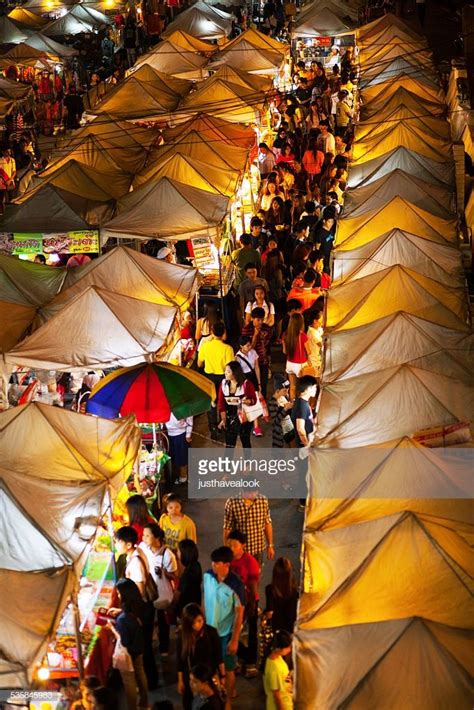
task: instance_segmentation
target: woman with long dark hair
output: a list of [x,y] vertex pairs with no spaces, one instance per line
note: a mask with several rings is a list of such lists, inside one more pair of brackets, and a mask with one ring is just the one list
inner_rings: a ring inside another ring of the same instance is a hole
[[190,679],[190,683],[194,698],[193,707],[200,710],[223,710],[224,703],[219,694],[210,667],[206,664],[198,664],[191,669]]
[[139,707],[148,707],[148,687],[143,662],[144,647],[143,622],[145,611],[145,606],[137,585],[130,579],[123,578],[117,582],[116,588],[121,604],[121,611],[118,615],[108,626],[117,639],[117,643],[114,655],[113,665],[120,671],[125,691],[128,710],[135,710]]
[[129,525],[136,530],[138,537],[138,543],[142,542],[144,527],[150,523],[156,522],[150,514],[145,499],[139,494],[129,497],[125,504],[129,520]]
[[241,366],[237,361],[230,361],[225,368],[225,376],[218,390],[217,406],[220,417],[218,428],[225,430],[225,443],[227,448],[234,448],[238,437],[240,438],[243,448],[251,448],[251,441],[250,437],[253,425],[253,421],[245,421],[245,415],[243,411],[243,405],[254,405],[257,400],[255,388],[251,381],[246,378]]
[[184,607],[181,617],[181,626],[177,638],[176,652],[177,656],[178,691],[182,696],[184,710],[191,710],[193,697],[190,685],[190,677],[191,669],[199,663],[204,663],[210,667],[213,676],[218,675],[224,683],[225,679],[225,670],[222,655],[221,641],[216,630],[205,623],[203,611],[199,605],[192,603]]
[[187,539],[183,539],[178,544],[178,558],[183,569],[180,578],[179,587],[175,595],[176,599],[174,609],[177,616],[180,617],[185,606],[192,603],[200,605],[202,600],[201,588],[202,578],[202,569],[199,560],[199,553],[197,545],[193,540]]
[[285,194],[280,188],[275,179],[268,178],[264,186],[261,194],[261,198],[260,205],[262,210],[267,211],[270,209],[272,201],[275,197],[280,197],[283,199],[285,198]]
[[290,383],[290,399],[295,399],[297,380],[300,376],[302,370],[308,360],[309,353],[308,338],[305,332],[305,326],[303,314],[295,313],[290,316],[287,330],[283,337],[283,350],[287,357],[286,370]]
[[212,326],[216,323],[222,321],[222,314],[219,305],[212,301],[205,302],[203,316],[199,318],[196,324],[196,330],[195,337],[196,341],[199,345],[212,337]]
[[305,152],[302,159],[302,163],[305,170],[311,183],[317,182],[319,179],[324,161],[324,155],[321,151],[317,149],[317,140],[312,140],[309,144],[308,148]]
[[276,560],[273,570],[271,583],[265,587],[266,603],[265,615],[267,619],[271,620],[271,624],[274,631],[282,628],[292,634],[297,614],[298,590],[294,576],[293,569],[291,562],[288,558],[281,557]]
[[289,221],[286,213],[284,200],[278,196],[272,200],[270,208],[265,212],[265,221],[266,225],[273,233],[281,231],[289,226]]

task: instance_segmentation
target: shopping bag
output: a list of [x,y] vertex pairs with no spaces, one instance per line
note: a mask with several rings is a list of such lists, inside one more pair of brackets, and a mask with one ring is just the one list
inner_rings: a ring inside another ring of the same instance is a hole
[[263,416],[264,412],[261,401],[258,397],[255,404],[251,405],[242,404],[242,409],[245,416],[247,422],[251,422],[255,421],[258,417]]
[[114,669],[122,671],[134,672],[133,662],[131,657],[127,650],[123,645],[120,638],[118,638],[115,647],[112,659],[112,665]]

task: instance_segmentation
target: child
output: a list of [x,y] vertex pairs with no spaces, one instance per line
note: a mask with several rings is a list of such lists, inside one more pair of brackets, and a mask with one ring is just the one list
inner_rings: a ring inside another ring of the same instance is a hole
[[[260,379],[260,372],[258,356],[256,350],[252,348],[252,338],[249,336],[241,336],[239,340],[240,347],[235,357],[241,366],[246,378],[252,382],[256,391],[259,392],[261,388]],[[262,437],[263,433],[259,425],[259,417],[253,421],[253,434],[257,437]]]
[[175,554],[180,540],[189,539],[197,542],[196,528],[192,519],[183,513],[181,498],[176,494],[170,494],[164,498],[165,512],[160,516],[159,525],[165,533],[165,543]]
[[171,412],[170,419],[166,424],[169,443],[169,453],[174,474],[175,480],[175,484],[182,485],[187,483],[188,475],[188,448],[191,443],[193,428],[193,416],[178,420]]
[[264,678],[264,688],[267,699],[267,708],[283,708],[286,710],[293,710],[292,687],[290,672],[284,658],[291,653],[291,649],[292,637],[287,631],[279,630],[275,633],[272,645],[272,650],[265,663]]

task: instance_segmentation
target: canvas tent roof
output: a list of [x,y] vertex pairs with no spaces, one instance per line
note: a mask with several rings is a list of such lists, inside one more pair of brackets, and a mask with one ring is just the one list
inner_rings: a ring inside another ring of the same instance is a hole
[[379,69],[379,71],[370,73],[363,72],[360,83],[361,90],[364,91],[368,88],[389,81],[396,81],[399,76],[407,76],[431,87],[438,87],[439,80],[435,72],[424,65],[420,66],[412,63],[403,57],[398,57],[389,62],[384,63]]
[[40,68],[51,69],[52,56],[43,51],[41,51],[22,42],[20,42],[6,53],[0,56],[0,68],[4,69],[11,65],[18,64],[27,67],[36,67]]
[[364,105],[369,107],[371,111],[375,110],[379,111],[396,92],[403,88],[408,92],[416,95],[419,101],[443,104],[445,100],[445,96],[441,89],[420,82],[406,73],[397,77],[395,81],[388,81],[367,88],[363,90]]
[[109,114],[122,119],[127,118],[137,118],[158,115],[175,110],[183,95],[187,93],[191,86],[191,82],[160,73],[148,65],[143,65],[108,93],[90,112],[96,115]]
[[14,44],[25,41],[29,35],[29,32],[21,29],[10,19],[5,15],[0,16],[0,44],[7,44],[11,43]]
[[247,43],[258,49],[263,49],[277,52],[284,56],[289,48],[287,44],[281,42],[261,32],[252,28],[249,28],[235,38],[224,45],[222,50],[227,50],[239,47],[240,44]]
[[464,287],[459,285],[449,287],[403,266],[395,265],[356,280],[344,283],[330,290],[327,305],[327,327],[342,330],[353,328],[378,319],[395,312],[402,311],[454,328],[459,327],[456,320],[466,321],[466,308]]
[[250,123],[258,121],[260,114],[259,108],[264,102],[263,95],[260,101],[255,102],[255,92],[238,85],[225,82],[218,78],[213,77],[201,83],[198,89],[186,96],[180,108],[184,115],[189,112],[197,113],[204,112],[231,122]]
[[436,216],[448,219],[455,214],[455,206],[454,193],[445,186],[437,186],[406,173],[399,169],[397,169],[364,187],[359,186],[346,192],[344,198],[344,216],[355,217],[364,214],[368,211],[382,207],[393,198],[397,196],[411,203]]
[[166,39],[173,44],[182,48],[186,51],[207,54],[211,54],[217,50],[216,45],[203,41],[194,36],[189,34],[182,30],[174,30],[171,34],[167,35]]
[[25,44],[39,50],[60,58],[65,58],[75,56],[79,54],[78,50],[61,44],[39,32],[36,32],[25,40]]
[[209,64],[209,70],[221,66],[232,66],[255,74],[272,75],[277,72],[282,62],[282,56],[278,51],[255,48],[250,42],[242,41],[237,47],[225,48],[214,55],[213,61]]
[[473,353],[474,345],[473,338],[468,333],[468,327],[460,321],[458,330],[400,311],[352,329],[331,332],[326,335],[325,362],[323,377],[324,384],[373,372],[378,370],[410,363],[447,374],[454,377],[459,375],[459,368],[463,368],[465,373]]
[[362,162],[373,159],[391,151],[400,146],[404,147],[419,153],[432,160],[443,162],[452,159],[452,141],[431,135],[424,127],[419,127],[414,121],[405,123],[397,122],[387,124],[387,129],[385,134],[376,135],[372,138],[369,133],[365,140],[355,142],[352,150],[354,163]]
[[377,237],[373,240],[355,249],[336,252],[336,257],[333,262],[332,288],[342,282],[353,281],[397,264],[408,267],[420,274],[439,282],[449,285],[463,282],[463,275],[460,252],[456,247],[396,229],[393,229]]
[[[469,553],[469,526],[405,512],[398,513],[352,526],[305,534],[304,541],[306,569],[305,588],[315,590],[300,602],[300,628],[330,628],[347,624],[347,608],[351,609],[351,623],[368,623],[399,618],[401,608],[404,615],[422,617],[436,622],[461,627],[472,612],[472,557]],[[363,603],[364,590],[371,603]]]
[[57,155],[38,178],[32,181],[33,185],[41,184],[43,177],[46,178],[50,175],[54,174],[58,169],[73,161],[83,166],[87,173],[87,167],[98,173],[116,175],[119,182],[117,186],[120,193],[124,194],[128,191],[131,179],[130,174],[132,171],[120,163],[120,158],[112,148],[112,147],[99,140],[93,135],[86,136],[81,144],[77,145],[70,151],[57,151],[64,154]]
[[350,448],[375,444],[413,434],[421,429],[472,420],[474,400],[471,375],[466,375],[464,381],[408,364],[365,374],[325,385],[319,411],[318,442],[338,448]]
[[418,96],[416,92],[417,88],[414,86],[407,88],[407,81],[404,85],[392,92],[389,92],[387,96],[380,95],[377,100],[361,106],[361,121],[369,120],[374,124],[379,124],[379,116],[387,116],[395,110],[399,110],[400,106],[405,106],[412,110],[415,114],[424,118],[431,117],[446,117],[446,104],[433,100]]
[[398,56],[410,57],[413,61],[422,65],[427,65],[433,61],[433,55],[429,47],[425,42],[419,42],[409,41],[404,37],[391,36],[389,43],[378,43],[374,46],[369,45],[361,50],[358,59],[362,64],[364,71],[376,71],[378,67],[387,63],[392,59]]
[[183,310],[193,301],[199,284],[198,270],[189,267],[165,262],[124,246],[118,246],[84,265],[67,271],[63,287],[60,293],[46,305],[42,315],[49,317],[52,311],[67,303],[90,287],[96,286],[118,294],[153,303],[164,305],[173,305]]
[[227,213],[229,205],[229,198],[219,193],[202,190],[190,185],[165,177],[158,180],[152,180],[135,190],[118,202],[116,214],[113,219],[105,224],[101,230],[103,235],[112,237],[133,235],[134,237],[149,238],[155,237],[164,238],[186,239],[195,236],[214,236],[217,227],[222,221]]
[[[359,448],[349,451],[321,447],[309,455],[312,474],[309,478],[309,493],[305,523],[305,531],[327,530],[354,525],[403,511],[410,511],[416,515],[427,515],[468,524],[472,521],[472,511],[469,504],[472,481],[469,462],[469,451],[455,447],[440,449],[428,448],[405,436],[404,438],[378,446],[365,447],[363,457]],[[340,476],[340,470],[345,470],[343,482]]]
[[329,7],[322,3],[315,3],[311,13],[306,13],[303,18],[298,18],[294,29],[291,34],[296,37],[309,37],[328,36],[332,37],[341,33],[347,32],[351,30],[351,25],[343,21],[340,17],[341,13],[335,12],[333,8]]
[[65,7],[69,7],[75,5],[75,0],[28,0],[22,7],[39,14],[44,14],[52,12]]
[[63,156],[74,150],[80,148],[91,137],[95,140],[102,153],[105,152],[125,170],[132,173],[138,172],[143,166],[148,156],[149,151],[158,138],[159,134],[154,128],[143,127],[129,122],[116,120],[111,117],[104,115],[89,122],[83,127],[60,139],[57,145],[55,156]]
[[435,184],[452,186],[454,182],[454,163],[442,163],[431,160],[417,152],[409,150],[405,146],[400,146],[389,152],[376,158],[351,166],[348,177],[347,186],[351,189],[371,184],[386,175],[390,174],[393,170],[400,169],[425,181]]
[[68,370],[87,367],[103,367],[126,366],[137,364],[147,357],[166,348],[170,333],[174,329],[176,308],[127,297],[94,287],[89,287],[66,305],[56,314],[5,356],[8,363],[45,369]]
[[[90,540],[81,539],[77,523],[86,518],[96,519],[100,516],[108,482],[119,486],[130,474],[140,443],[140,433],[132,417],[114,421],[93,417],[85,417],[73,412],[37,403],[31,403],[25,406],[12,408],[0,414],[0,448],[2,452],[2,463],[0,469],[0,507],[2,511],[1,535],[11,543],[6,546],[0,560],[0,578],[2,586],[11,590],[0,602],[0,621],[2,628],[0,643],[0,671],[3,687],[27,687],[31,683],[33,670],[45,654],[48,642],[54,635],[69,594],[77,583],[74,565],[79,573]],[[38,500],[47,500],[48,505],[38,506]],[[35,597],[34,609],[28,600]],[[39,437],[31,439],[32,430]]]
[[30,85],[26,86],[0,76],[0,116],[8,115],[10,112],[15,111],[26,102],[33,102],[34,98],[34,94],[33,87]]
[[53,298],[60,290],[66,275],[65,270],[60,268],[52,268],[44,265],[22,260],[12,256],[0,254],[0,298],[4,301],[22,304],[30,304],[36,306],[41,306]]
[[22,304],[18,303],[14,303],[0,299],[0,350],[2,353],[7,351],[15,345],[23,336],[25,332],[33,322],[36,312],[36,307],[26,303]]
[[256,143],[256,134],[252,128],[238,125],[215,116],[211,116],[203,113],[199,113],[185,122],[181,123],[173,128],[168,128],[163,131],[163,137],[167,143],[179,140],[183,136],[187,135],[190,131],[195,131],[201,134],[204,139],[209,142],[222,142],[248,148],[252,148]]
[[397,102],[397,106],[391,111],[391,101],[385,110],[377,116],[377,122],[369,118],[366,122],[362,121],[357,124],[355,131],[355,140],[360,141],[364,139],[372,138],[377,135],[384,135],[389,127],[399,122],[408,122],[409,125],[414,125],[423,130],[428,134],[438,138],[442,137],[446,139],[450,138],[450,127],[444,116],[434,116],[426,115],[420,112],[421,106],[413,102],[413,106],[409,107],[402,103]]
[[387,28],[396,28],[400,30],[404,33],[410,35],[415,39],[419,39],[419,34],[408,25],[399,17],[392,13],[386,13],[386,14],[376,19],[357,28],[357,36],[358,40],[366,41],[370,37],[379,33]]
[[26,7],[17,6],[11,10],[8,16],[9,19],[20,24],[33,29],[39,29],[49,22],[47,19],[25,8]]
[[198,1],[178,15],[168,26],[161,36],[165,39],[176,30],[180,30],[199,39],[209,41],[223,38],[231,31],[231,22],[230,15],[221,12],[201,0]]
[[152,169],[137,177],[135,185],[140,185],[151,180],[157,181],[162,177],[166,177],[173,181],[178,181],[209,192],[219,193],[228,197],[234,196],[240,177],[239,171],[233,171],[228,168],[222,169],[189,157],[178,152],[165,158],[161,164],[154,165]]
[[151,151],[147,166],[139,176],[138,184],[142,184],[152,177],[160,164],[170,156],[178,153],[205,164],[225,170],[243,170],[247,162],[248,149],[216,142],[209,143],[197,131],[192,131],[173,144],[165,144]]
[[105,202],[82,197],[59,188],[48,182],[22,203],[7,205],[4,215],[0,219],[0,226],[3,231],[16,232],[50,232],[52,223],[56,231],[61,232],[83,230],[99,224],[111,215],[113,207],[113,202],[110,198]]
[[228,83],[239,85],[247,89],[250,89],[259,92],[266,92],[272,90],[273,86],[273,81],[271,78],[250,73],[239,68],[223,65],[213,74],[213,78],[218,78]]
[[204,79],[207,75],[205,68],[209,59],[193,51],[188,51],[178,45],[174,44],[167,39],[154,47],[146,54],[140,57],[128,73],[132,73],[145,64],[162,73],[169,74],[178,78],[187,79]]
[[387,231],[387,226],[409,232],[435,240],[442,238],[447,242],[456,243],[457,237],[457,223],[455,219],[448,220],[437,217],[431,214],[399,197],[395,197],[383,207],[365,214],[365,215],[340,221],[337,230],[337,246],[345,250],[355,248],[370,241]]
[[106,202],[112,199],[117,199],[127,193],[130,187],[131,177],[118,169],[112,172],[113,165],[108,161],[108,172],[99,171],[72,158],[68,157],[56,167],[53,163],[50,169],[33,180],[31,186],[24,195],[16,200],[14,204],[21,204],[29,200],[31,196],[47,184],[51,184],[64,191],[72,193],[85,199],[97,202]]
[[[438,624],[414,617],[368,624],[354,624],[338,628],[297,630],[295,643],[298,663],[297,703],[307,710],[316,710],[321,707],[343,707],[352,710],[375,707],[385,710],[396,707],[400,697],[404,698],[404,710],[428,710],[437,706],[446,707],[468,708],[471,702],[472,655],[466,652],[473,640],[474,634],[464,628]],[[328,673],[327,668],[342,668],[345,673]],[[420,683],[422,677],[426,682]]]
[[88,33],[92,32],[94,28],[94,24],[91,19],[87,20],[76,17],[69,12],[48,24],[42,31],[45,35],[52,37],[63,37],[67,35],[74,35],[82,33]]

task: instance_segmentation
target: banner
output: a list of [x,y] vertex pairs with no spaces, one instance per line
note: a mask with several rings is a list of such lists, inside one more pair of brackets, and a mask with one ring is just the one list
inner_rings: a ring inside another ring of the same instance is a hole
[[61,233],[0,233],[0,253],[15,255],[44,253],[49,254],[53,253],[60,254],[95,253],[100,252],[99,241],[99,232],[95,230],[80,231]]

